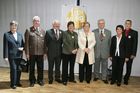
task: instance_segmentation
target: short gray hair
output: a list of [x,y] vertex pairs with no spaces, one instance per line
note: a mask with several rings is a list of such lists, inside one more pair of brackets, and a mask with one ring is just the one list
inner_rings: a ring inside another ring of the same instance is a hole
[[104,21],[105,24],[105,20],[104,19],[100,19],[99,18],[98,23],[101,21]]
[[10,26],[16,24],[14,25],[18,26],[18,22],[14,20],[10,22]]
[[60,23],[60,21],[58,20],[54,20],[52,23],[52,24],[57,23],[61,24]]
[[38,16],[34,16],[33,18],[33,22],[35,20],[39,20],[40,22],[40,17]]

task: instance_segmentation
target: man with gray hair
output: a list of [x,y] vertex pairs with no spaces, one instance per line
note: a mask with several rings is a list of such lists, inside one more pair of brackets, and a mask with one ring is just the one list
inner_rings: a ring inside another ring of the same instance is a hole
[[60,83],[62,82],[60,78],[60,68],[61,62],[62,46],[62,32],[64,31],[60,30],[60,22],[58,20],[54,20],[52,24],[53,28],[47,31],[46,32],[45,40],[47,48],[48,62],[48,74],[49,84],[52,84],[53,82],[53,69],[55,64],[55,82],[56,80],[59,84]]
[[93,31],[95,34],[96,43],[95,50],[95,59],[94,72],[95,76],[94,77],[94,81],[97,81],[100,77],[100,68],[101,70],[101,81],[102,79],[104,83],[107,84],[108,84],[107,76],[107,72],[108,62],[110,46],[111,38],[111,31],[110,31],[106,29],[105,28],[105,20],[103,19],[99,19],[98,22],[98,29],[93,30]]
[[[45,48],[44,44],[45,32],[44,30],[40,28],[40,17],[36,16],[34,16],[33,19],[33,25],[34,26],[30,27],[29,31],[28,29],[26,29],[25,36],[25,52],[26,56],[30,63],[29,79],[30,83],[30,87],[33,87],[37,80],[37,83],[41,86],[45,85],[44,84],[43,79],[43,73],[44,61],[43,57],[45,56],[45,52],[43,51],[46,51]],[[35,73],[35,64],[37,64],[37,71],[38,75],[36,80]]]

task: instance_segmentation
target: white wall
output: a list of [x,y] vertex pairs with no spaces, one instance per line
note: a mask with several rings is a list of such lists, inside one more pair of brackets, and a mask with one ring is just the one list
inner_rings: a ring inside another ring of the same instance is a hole
[[[3,33],[8,31],[9,29],[9,22],[12,20],[17,20],[19,23],[19,31],[24,34],[26,28],[29,28],[32,24],[32,17],[36,15],[40,16],[41,18],[41,25],[45,30],[51,28],[51,24],[54,19],[62,20],[61,19],[61,11],[62,5],[66,4],[75,5],[75,1],[77,0],[0,0],[0,33],[1,31],[0,38],[1,45],[0,48],[0,66],[8,66],[8,65],[4,63],[2,56],[3,56]],[[110,29],[111,30],[113,35],[115,34],[115,26],[119,24],[124,24],[125,19],[129,19],[133,20],[133,28],[138,31],[140,31],[140,23],[139,19],[140,11],[139,12],[140,6],[140,0],[81,0],[81,6],[86,6],[87,11],[87,16],[88,20],[91,24],[91,29],[93,29],[97,28],[97,20],[100,18],[104,18],[106,21],[106,28]],[[140,70],[139,65],[140,65],[139,61],[140,59],[140,55],[139,50],[140,52],[139,46],[140,46],[139,44],[138,46],[138,51],[137,56],[134,61],[133,66],[132,75],[135,76],[140,76]],[[78,70],[78,66],[76,64],[76,68],[75,72],[79,71]],[[45,69],[47,69],[47,63],[45,60]],[[140,39],[139,37],[139,43],[140,45]]]

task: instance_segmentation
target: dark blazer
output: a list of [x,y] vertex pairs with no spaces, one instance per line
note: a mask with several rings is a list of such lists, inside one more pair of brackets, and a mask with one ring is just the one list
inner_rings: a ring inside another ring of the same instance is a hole
[[[120,56],[118,57],[123,58],[128,58],[128,54],[127,41],[127,39],[126,38],[123,34],[120,42],[119,47]],[[117,40],[116,36],[117,35],[113,36],[111,40],[110,53],[110,57],[115,57],[116,48],[117,42]]]
[[11,31],[4,33],[3,42],[3,58],[7,58],[11,59],[22,58],[23,52],[19,50],[18,49],[18,48],[23,47],[24,47],[24,43],[23,38],[21,34],[17,32],[17,42],[15,39]]
[[44,45],[45,45],[44,38],[45,40],[45,31],[44,30],[40,28],[39,31],[36,31],[34,27],[32,27],[34,26],[30,27],[29,31],[27,28],[25,33],[24,37],[25,35],[25,53],[29,55],[44,55],[46,53],[46,49]]
[[53,29],[49,29],[51,30],[46,31],[45,40],[47,48],[47,51],[48,57],[54,57],[61,56],[62,52],[62,37],[63,31],[61,30],[59,30],[59,38],[57,41],[54,30]]
[[[130,33],[129,31],[127,38],[126,36],[127,40],[127,44],[128,46],[127,45],[128,49],[128,53],[129,57],[132,55],[136,56],[138,43],[138,32],[132,29],[131,29]],[[125,34],[125,33],[126,32],[122,33]]]

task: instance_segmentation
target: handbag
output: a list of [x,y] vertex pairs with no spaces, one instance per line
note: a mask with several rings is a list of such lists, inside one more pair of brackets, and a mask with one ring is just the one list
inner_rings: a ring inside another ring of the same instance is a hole
[[28,74],[29,68],[29,61],[28,60],[26,61],[25,59],[21,59],[20,62],[21,71],[23,72],[27,72]]

